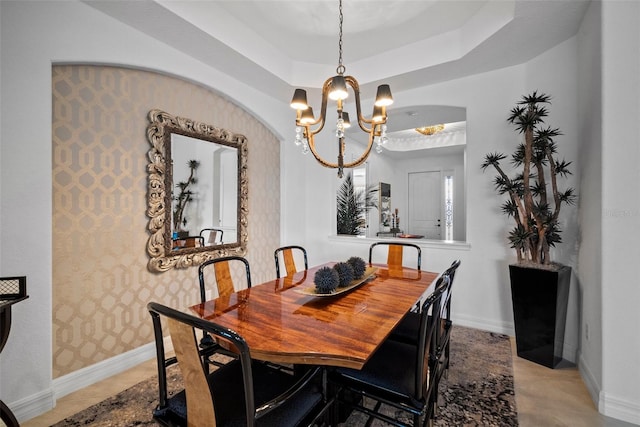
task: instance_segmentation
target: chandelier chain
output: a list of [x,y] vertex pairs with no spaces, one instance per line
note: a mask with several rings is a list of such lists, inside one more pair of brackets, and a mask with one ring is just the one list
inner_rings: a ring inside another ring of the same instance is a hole
[[338,66],[336,70],[338,75],[343,75],[346,69],[343,64],[342,54],[343,52],[343,43],[342,39],[343,35],[343,17],[342,0],[339,0],[339,55],[339,59]]

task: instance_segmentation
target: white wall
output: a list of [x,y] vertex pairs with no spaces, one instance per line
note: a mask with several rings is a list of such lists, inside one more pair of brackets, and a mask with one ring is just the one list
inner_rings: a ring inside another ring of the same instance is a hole
[[604,1],[602,5],[602,175],[602,338],[603,380],[599,403],[600,410],[605,414],[640,424],[640,341],[639,337],[640,323],[640,281],[637,267],[640,253],[640,169],[638,162],[640,155],[640,24],[640,3],[633,1],[616,2]]
[[288,100],[281,101],[266,97],[245,85],[110,18],[83,3],[67,1],[19,2],[1,1],[0,6],[1,104],[0,153],[0,193],[3,197],[0,212],[0,276],[27,275],[29,299],[14,307],[12,332],[0,360],[0,399],[10,406],[20,420],[28,419],[52,408],[54,404],[54,392],[52,378],[52,324],[51,320],[52,282],[51,137],[51,63],[102,63],[151,69],[192,80],[219,91],[264,121],[270,129],[286,129],[290,126]]
[[579,140],[583,143],[579,154],[583,170],[589,172],[580,174],[581,189],[579,204],[580,248],[577,271],[581,308],[581,325],[579,366],[586,384],[595,403],[599,401],[599,392],[602,386],[602,268],[601,264],[602,252],[602,152],[601,67],[602,55],[601,51],[600,2],[594,2],[588,9],[578,34],[578,92]]

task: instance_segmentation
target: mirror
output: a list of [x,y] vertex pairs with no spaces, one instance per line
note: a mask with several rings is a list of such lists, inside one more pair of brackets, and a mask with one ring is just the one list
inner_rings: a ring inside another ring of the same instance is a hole
[[148,266],[151,271],[160,272],[175,268],[184,268],[200,264],[208,259],[232,255],[244,255],[248,238],[247,230],[248,194],[247,169],[247,141],[245,137],[207,124],[180,117],[173,116],[160,110],[152,110],[149,114],[147,136],[150,144],[148,172],[149,176],[147,214],[150,218],[148,227],[151,234],[147,246],[147,251],[151,258]]

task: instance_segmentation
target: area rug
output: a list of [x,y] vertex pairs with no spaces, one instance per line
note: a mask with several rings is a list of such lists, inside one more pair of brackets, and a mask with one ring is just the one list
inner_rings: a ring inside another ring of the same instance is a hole
[[[483,426],[518,426],[515,401],[510,342],[508,336],[457,326],[452,330],[451,359],[448,378],[443,378],[440,387],[440,398],[436,426]],[[59,422],[54,427],[71,426],[132,426],[155,425],[151,417],[152,411],[157,403],[157,377],[152,377],[120,393]],[[182,381],[178,368],[168,372],[168,391],[180,390]],[[363,426],[367,419],[360,413],[354,413],[341,426],[348,427]],[[398,419],[409,420],[403,411],[396,413],[390,408],[383,408],[384,412]],[[385,426],[383,422],[374,421],[373,426]]]

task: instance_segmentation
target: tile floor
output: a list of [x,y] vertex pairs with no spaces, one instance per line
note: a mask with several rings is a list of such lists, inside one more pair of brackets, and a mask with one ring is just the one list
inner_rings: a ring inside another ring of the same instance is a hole
[[[517,408],[521,427],[575,427],[631,427],[631,424],[605,417],[598,413],[576,368],[550,369],[517,357],[514,349],[514,372]],[[31,420],[22,423],[22,427],[43,427],[48,426],[137,383],[155,374],[155,361],[151,360],[136,367],[79,391],[66,396],[58,400],[57,405],[53,410]],[[512,348],[515,348],[515,343],[512,339]]]

